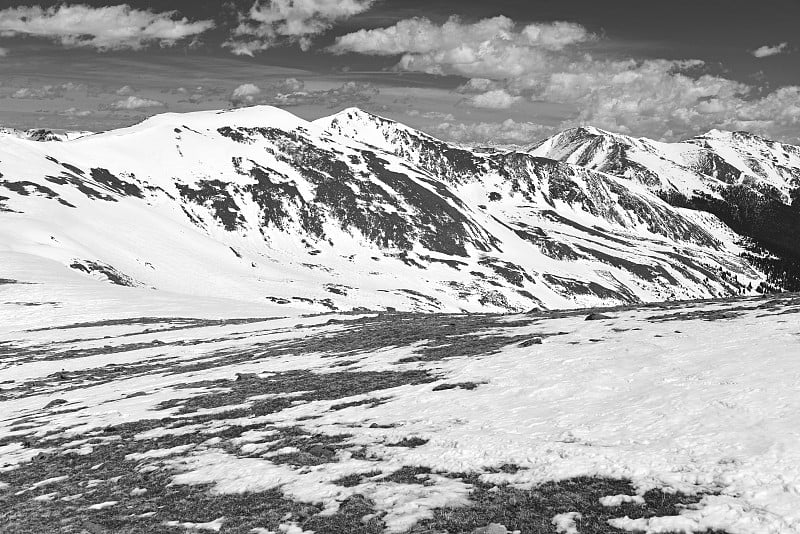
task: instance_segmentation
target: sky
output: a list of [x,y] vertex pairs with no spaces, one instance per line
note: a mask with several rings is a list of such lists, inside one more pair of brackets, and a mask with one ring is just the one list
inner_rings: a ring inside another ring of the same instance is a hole
[[126,4],[92,0],[74,3],[0,1],[0,127],[98,131],[133,124],[153,114],[264,104],[279,106],[310,120],[353,106],[400,121],[444,139],[468,144],[525,146],[569,127],[591,125],[615,132],[667,141],[685,139],[712,129],[745,130],[786,142],[800,143],[800,0],[602,0],[163,0],[133,0]]

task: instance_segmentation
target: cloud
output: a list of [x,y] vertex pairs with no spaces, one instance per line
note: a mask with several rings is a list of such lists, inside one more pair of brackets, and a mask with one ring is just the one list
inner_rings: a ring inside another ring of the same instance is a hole
[[477,123],[445,122],[435,126],[430,130],[433,134],[448,140],[466,144],[486,144],[494,146],[523,146],[532,144],[536,141],[554,133],[554,128],[531,122],[518,122],[510,119],[500,122],[481,122]]
[[502,87],[502,83],[485,78],[472,78],[457,88],[456,92],[464,94],[476,94],[498,89]]
[[368,10],[376,0],[257,0],[247,13],[239,13],[239,24],[224,45],[237,55],[250,55],[283,44],[297,43],[304,50],[310,48],[313,37],[330,29],[336,21],[346,19]]
[[58,114],[68,117],[72,117],[79,118],[90,116],[93,112],[86,110],[80,110],[74,107],[66,109]]
[[33,99],[40,100],[61,98],[68,92],[84,91],[88,88],[85,85],[69,82],[61,84],[49,84],[37,87],[25,87],[16,89],[10,96],[15,99]]
[[329,108],[337,108],[355,106],[367,106],[371,104],[374,97],[379,94],[379,90],[371,83],[349,81],[336,88],[326,90],[308,91],[298,91],[276,94],[264,102],[268,104],[283,107],[293,107],[305,105],[323,105]]
[[442,122],[451,122],[456,120],[454,116],[450,113],[446,113],[435,111],[421,112],[415,109],[411,109],[406,112],[406,115],[413,117],[418,117],[435,120]]
[[773,46],[765,45],[760,47],[756,49],[751,52],[754,57],[758,58],[762,58],[777,55],[788,51],[788,42],[784,42]]
[[116,101],[108,105],[107,109],[118,111],[123,110],[135,110],[160,107],[166,107],[165,103],[160,101],[134,96],[128,96],[127,98]]
[[131,95],[135,93],[135,89],[129,85],[126,85],[119,88],[119,89],[115,91],[115,94],[122,96],[126,96]]
[[[287,78],[282,80],[276,81],[264,86],[263,88],[251,83],[247,83],[240,85],[233,90],[229,99],[232,105],[237,106],[244,106],[258,104],[275,104],[275,100],[293,94],[302,92],[305,86],[304,82],[295,78]],[[305,95],[309,93],[301,93]]]
[[509,94],[505,89],[497,89],[472,96],[466,100],[467,104],[473,107],[491,109],[507,109],[522,99],[522,97]]
[[[579,25],[568,23],[519,25],[502,16],[467,24],[454,17],[439,25],[421,17],[403,20],[390,27],[358,31],[338,37],[328,51],[337,54],[352,52],[380,56],[400,56],[394,69],[438,75],[457,75],[470,79],[455,92],[472,96],[461,101],[471,106],[502,110],[524,99],[553,103],[572,110],[573,116],[559,124],[560,128],[588,124],[618,132],[673,140],[698,134],[713,128],[729,128],[744,125],[757,133],[778,137],[795,136],[800,119],[796,97],[798,87],[786,87],[765,96],[758,96],[758,88],[710,73],[704,62],[698,60],[630,59],[610,59],[607,53],[597,57],[591,53],[598,37]],[[450,122],[446,130],[456,138],[474,138],[482,133],[490,137],[499,131],[506,139],[519,138],[535,130],[533,125],[507,124],[502,129],[488,124],[457,126]],[[521,129],[522,134],[512,134],[512,128]]]
[[233,90],[230,100],[234,105],[246,105],[254,103],[256,99],[262,92],[261,88],[251,83],[246,83],[241,85],[240,85]]
[[518,30],[513,20],[503,16],[500,16],[465,25],[455,16],[440,26],[424,18],[405,19],[388,28],[357,31],[338,38],[327,50],[336,54],[355,52],[368,55],[401,56],[397,69],[435,74],[455,74],[468,77],[498,79],[518,76],[531,72],[539,72],[546,68],[553,54],[566,48],[595,40],[595,36],[579,25],[568,23],[553,23],[531,24]]
[[38,6],[21,6],[0,10],[0,36],[6,37],[19,35],[49,39],[68,47],[86,47],[100,50],[141,49],[151,44],[156,44],[163,47],[172,46],[185,39],[197,36],[214,27],[214,22],[209,20],[193,21],[178,17],[175,11],[155,13],[149,10],[138,10],[125,5],[94,7],[82,4],[64,5],[45,8]]
[[9,51],[7,48],[0,47],[0,57],[5,57],[8,55]]
[[309,91],[305,89],[304,82],[295,78],[287,78],[262,87],[249,83],[243,84],[234,89],[229,99],[233,106],[244,106],[260,104],[281,107],[294,107],[307,105],[324,106],[331,108],[335,108],[351,106],[366,106],[371,105],[373,99],[380,91],[372,84],[352,81],[343,83],[340,87],[330,89]]

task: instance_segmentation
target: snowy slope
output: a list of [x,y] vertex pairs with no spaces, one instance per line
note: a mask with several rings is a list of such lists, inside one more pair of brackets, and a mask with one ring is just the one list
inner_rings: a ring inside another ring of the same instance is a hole
[[730,185],[745,184],[775,189],[771,193],[784,202],[791,203],[793,191],[800,189],[800,148],[775,142],[744,132],[728,132],[713,130],[701,136],[677,143],[666,143],[611,133],[594,127],[570,129],[545,140],[530,149],[531,154],[555,159],[588,168],[636,180],[657,192],[677,192],[687,196],[700,192],[719,196],[721,191]]
[[726,132],[713,130],[704,135],[679,143],[662,143],[650,140],[609,133],[595,128],[575,128],[561,133],[538,144],[530,150],[530,154],[552,158],[589,169],[612,174],[640,183],[675,206],[686,207],[714,214],[737,233],[747,238],[744,242],[752,262],[768,273],[771,284],[794,290],[800,289],[800,215],[800,147],[783,144],[744,132]]
[[0,127],[0,137],[12,137],[34,141],[46,142],[55,141],[66,141],[90,135],[94,132],[86,131],[69,131],[55,132],[45,129],[40,129],[18,130],[10,128]]
[[206,297],[219,297],[319,311],[369,309],[503,311],[730,295],[755,289],[765,276],[742,257],[737,235],[711,214],[670,206],[644,185],[621,176],[519,152],[489,154],[453,146],[399,124],[353,109],[310,123],[287,112],[264,106],[236,110],[158,115],[131,127],[60,142],[35,142],[10,136],[0,138],[0,256],[25,254],[107,283]]
[[376,314],[268,319],[234,310],[210,317],[200,301],[198,315],[183,315],[186,302],[163,297],[158,308],[179,314],[172,316],[133,302],[134,310],[108,308],[97,286],[73,297],[86,311],[79,321],[63,323],[62,313],[19,284],[7,284],[12,296],[35,304],[41,323],[0,332],[0,495],[4,533],[105,531],[124,532],[300,532],[337,533],[507,532],[499,527],[476,531],[493,523],[524,532],[552,532],[572,518],[582,532],[790,534],[800,531],[800,413],[797,317],[800,307],[798,295],[608,310],[589,322],[584,311],[521,315]]

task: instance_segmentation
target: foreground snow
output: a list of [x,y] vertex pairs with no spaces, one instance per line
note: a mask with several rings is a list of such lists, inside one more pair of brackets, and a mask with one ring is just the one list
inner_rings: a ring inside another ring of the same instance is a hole
[[[172,303],[173,318],[156,312],[166,301],[132,300],[132,308],[115,316],[109,295],[96,294],[92,302],[83,300],[84,320],[62,320],[66,306],[36,305],[38,325],[7,322],[0,343],[0,495],[9,506],[0,516],[11,532],[66,530],[82,521],[128,532],[203,530],[225,532],[335,532],[331,518],[358,516],[358,532],[434,531],[444,509],[482,508],[476,493],[532,492],[554,481],[619,479],[632,482],[631,494],[604,489],[583,508],[552,510],[544,522],[552,532],[584,532],[594,517],[603,517],[604,531],[782,533],[800,531],[800,345],[797,297],[654,305],[643,308],[604,310],[597,320],[585,321],[588,311],[516,316],[377,314],[274,317],[267,308],[248,314],[231,303],[225,319],[191,312],[185,302]],[[674,515],[641,517],[640,511],[653,491],[698,496]],[[281,516],[235,505],[252,496],[275,504]],[[481,517],[483,521],[532,532],[506,518]],[[8,301],[0,309],[11,316]]]

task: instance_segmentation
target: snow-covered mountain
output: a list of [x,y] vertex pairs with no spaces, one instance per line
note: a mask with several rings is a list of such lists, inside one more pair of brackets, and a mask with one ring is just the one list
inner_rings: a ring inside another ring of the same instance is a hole
[[[16,136],[0,136],[0,265],[37,265],[48,279],[67,270],[104,282],[206,297],[222,297],[319,311],[360,307],[455,311],[507,311],[730,295],[753,291],[766,280],[766,268],[747,249],[721,210],[700,209],[699,201],[722,202],[739,184],[786,207],[795,190],[800,149],[737,134],[715,133],[674,146],[583,129],[564,132],[529,151],[487,152],[451,145],[408,127],[352,108],[310,123],[280,109],[262,106],[235,110],[158,115],[132,127],[59,142],[36,142]],[[757,160],[764,174],[737,172],[749,160]]]
[[800,288],[800,156],[800,147],[779,143],[744,132],[726,132],[715,130],[680,143],[665,143],[615,134],[594,128],[575,128],[561,133],[530,148],[531,154],[630,179],[643,185],[675,206],[686,207],[714,214],[736,232],[746,237],[750,260],[761,269],[767,271],[775,285],[796,290]]
[[36,129],[20,130],[0,127],[0,137],[13,137],[17,138],[43,142],[48,141],[66,141],[93,134],[93,132],[88,131],[68,131],[56,132],[46,129]]

